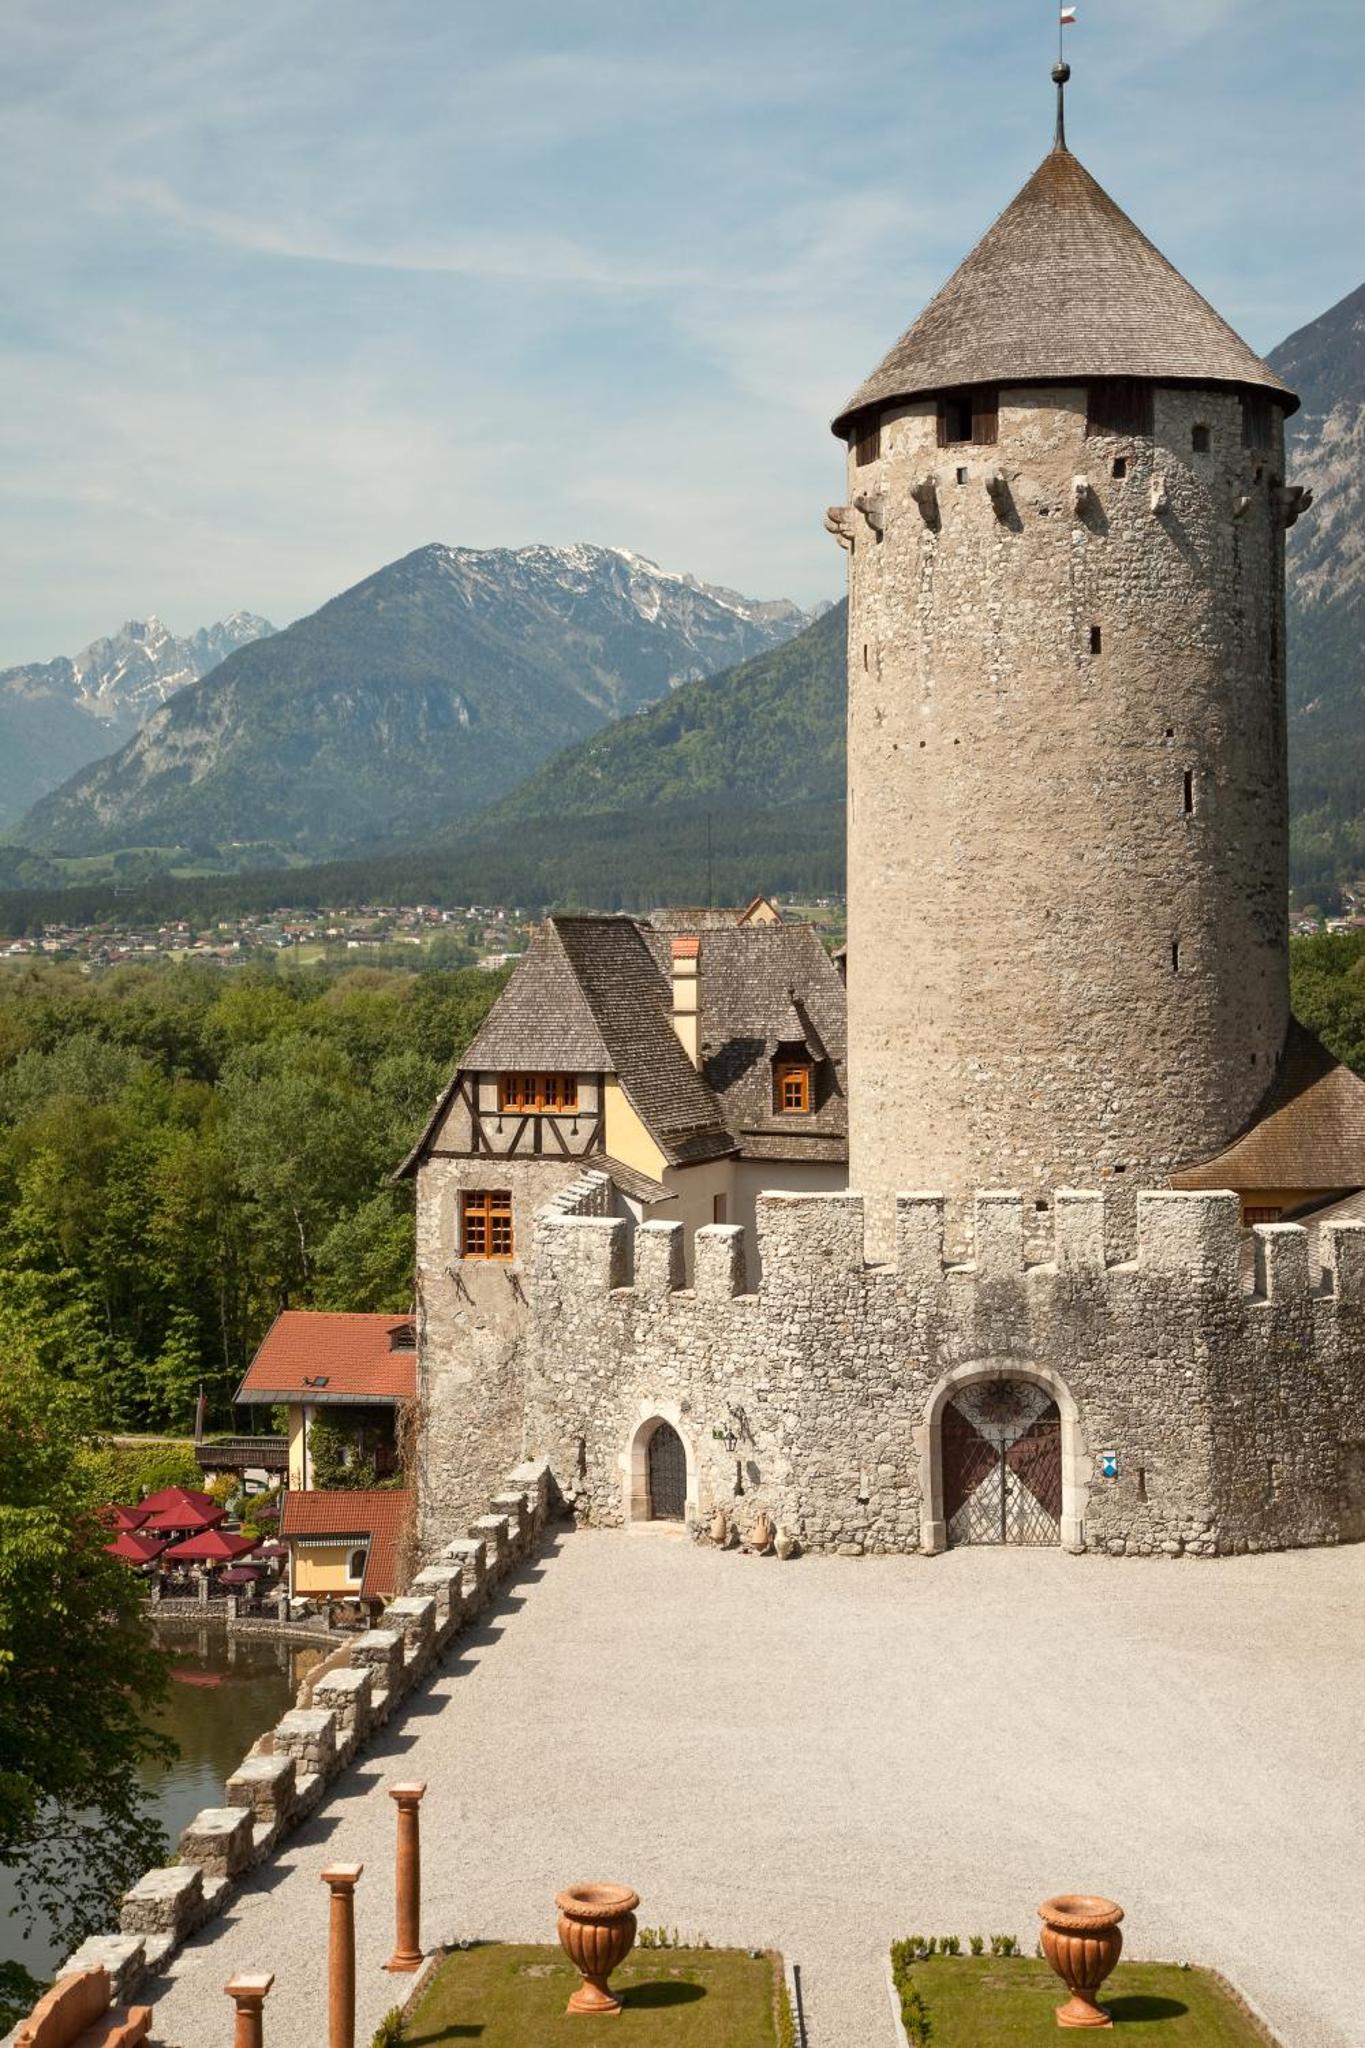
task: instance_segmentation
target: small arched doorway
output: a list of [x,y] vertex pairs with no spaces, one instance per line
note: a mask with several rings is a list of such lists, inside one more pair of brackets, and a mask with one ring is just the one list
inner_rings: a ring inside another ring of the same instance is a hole
[[943,1514],[948,1545],[982,1544],[1036,1546],[1054,1545],[1060,1542],[1063,1499],[1062,1424],[1058,1403],[1046,1388],[1028,1380],[1002,1375],[978,1380],[955,1390],[943,1405],[940,1432]]
[[680,1435],[667,1421],[660,1419],[650,1433],[646,1447],[646,1475],[645,1502],[647,1519],[659,1521],[681,1521],[685,1519],[687,1500],[687,1465],[685,1449]]

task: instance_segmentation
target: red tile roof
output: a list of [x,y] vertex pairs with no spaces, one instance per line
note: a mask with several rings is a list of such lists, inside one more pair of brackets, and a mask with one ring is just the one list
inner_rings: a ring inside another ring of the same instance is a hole
[[352,1542],[370,1539],[361,1595],[367,1598],[391,1598],[397,1589],[398,1552],[412,1517],[414,1497],[410,1491],[398,1489],[346,1491],[290,1490],[284,1497],[280,1535],[287,1541],[301,1537]]
[[411,1346],[395,1348],[396,1335],[413,1331],[412,1317],[397,1315],[284,1311],[277,1317],[258,1350],[234,1398],[245,1403],[304,1399],[321,1403],[366,1400],[403,1401],[416,1394],[416,1350]]

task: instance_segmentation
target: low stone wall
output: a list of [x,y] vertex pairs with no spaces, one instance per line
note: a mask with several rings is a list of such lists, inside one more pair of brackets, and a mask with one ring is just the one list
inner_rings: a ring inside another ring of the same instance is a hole
[[329,1783],[350,1763],[409,1694],[435,1672],[456,1639],[516,1564],[535,1548],[548,1518],[552,1491],[546,1465],[526,1464],[512,1471],[474,1534],[449,1544],[450,1555],[423,1570],[405,1596],[392,1600],[378,1627],[350,1639],[348,1660],[313,1681],[310,1705],[294,1707],[261,1737],[226,1783],[223,1806],[202,1810],[181,1833],[178,1863],[146,1872],[122,1899],[119,1932],[91,1938],[62,1965],[57,1976],[102,1963],[123,2003],[146,1977],[159,1971],[186,1939],[223,1910],[243,1875],[270,1857],[293,1829],[324,1800]]

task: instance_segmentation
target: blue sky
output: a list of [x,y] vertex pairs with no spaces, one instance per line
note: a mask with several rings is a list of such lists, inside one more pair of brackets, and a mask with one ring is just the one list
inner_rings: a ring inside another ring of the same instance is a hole
[[[810,601],[837,592],[843,560],[819,525],[842,480],[826,422],[1032,169],[1050,140],[1055,0],[694,0],[687,6],[600,0],[73,0],[9,0],[0,19],[0,561],[0,664],[60,653],[151,609],[181,632],[242,606],[287,623],[379,565],[432,538],[477,546],[596,539],[752,592]],[[1139,223],[1256,347],[1266,350],[1365,278],[1365,8],[1356,0],[1079,0],[1069,131],[1073,148]]]

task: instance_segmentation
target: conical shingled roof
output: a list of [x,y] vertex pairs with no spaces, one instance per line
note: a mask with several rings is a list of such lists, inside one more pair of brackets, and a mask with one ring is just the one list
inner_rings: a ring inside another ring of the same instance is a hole
[[870,406],[967,385],[1047,383],[1108,377],[1250,386],[1270,392],[1294,412],[1299,400],[1159,252],[1067,149],[1058,144],[922,314],[837,416],[832,431],[844,436],[854,415]]

